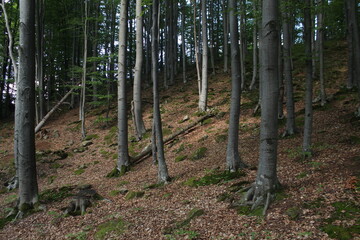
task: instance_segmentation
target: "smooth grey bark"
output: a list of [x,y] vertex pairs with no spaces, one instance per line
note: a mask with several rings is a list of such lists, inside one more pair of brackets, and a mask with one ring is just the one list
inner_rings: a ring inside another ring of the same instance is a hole
[[152,44],[152,69],[153,91],[153,121],[155,133],[152,134],[156,134],[156,153],[158,165],[158,182],[167,182],[170,180],[164,154],[164,146],[163,139],[161,118],[160,111],[160,106],[158,88],[158,34],[159,30],[158,25],[159,0],[153,0],[152,12],[153,14],[152,21],[152,30],[151,34]]
[[253,10],[255,15],[254,19],[253,32],[253,69],[252,80],[249,89],[252,90],[254,89],[258,75],[258,55],[257,57],[258,52],[258,48],[257,44],[258,40],[258,22],[257,15],[256,15],[258,7],[257,8],[258,2],[258,0],[254,0],[253,3]]
[[135,64],[134,87],[133,93],[134,109],[134,121],[136,137],[139,141],[143,135],[146,131],[142,115],[142,105],[141,84],[142,80],[141,78],[142,74],[143,54],[143,30],[142,7],[142,0],[136,0],[136,60]]
[[194,38],[195,56],[195,61],[197,73],[197,77],[198,87],[199,97],[201,94],[201,77],[199,61],[199,53],[198,38],[196,28],[196,0],[194,0],[193,5],[193,18]]
[[293,91],[292,69],[291,66],[291,49],[292,43],[291,45],[290,26],[289,22],[290,20],[290,6],[286,5],[286,8],[283,15],[283,43],[284,41],[283,47],[284,69],[284,77],[286,92],[286,110],[287,114],[286,119],[286,127],[282,137],[289,136],[295,134],[296,130],[295,121],[295,111]]
[[324,27],[325,29],[324,22],[324,8],[326,4],[327,4],[325,0],[317,0],[317,4],[320,9],[317,17],[318,19],[318,37],[317,35],[318,40],[318,44],[319,64],[319,68],[320,88],[320,99],[321,107],[325,105],[327,101],[326,91],[325,90],[324,69]]
[[82,139],[86,139],[85,119],[85,104],[86,92],[86,88],[87,62],[87,48],[88,36],[87,38],[88,30],[88,6],[87,1],[84,1],[85,4],[84,9],[85,7],[84,26],[84,41],[83,64],[82,69],[83,67],[81,86],[80,102],[80,106],[79,110],[80,110],[81,130]]
[[182,60],[183,78],[183,83],[185,83],[187,82],[186,75],[186,61],[185,36],[186,12],[186,0],[183,0],[182,5],[181,22],[181,35],[182,43],[181,41],[182,56]]
[[127,24],[128,12],[128,0],[121,0],[120,12],[119,33],[119,39],[118,62],[118,152],[117,169],[121,172],[127,171],[129,165],[128,142],[128,128],[127,109],[126,86],[126,41]]
[[[357,86],[360,91],[360,48],[359,44],[360,40],[359,31],[359,27],[356,15],[358,11],[357,10],[356,0],[347,0],[346,3],[347,18],[348,38],[348,47],[352,52],[349,57],[350,58],[349,72],[349,77],[352,84],[347,85],[353,86]],[[358,114],[360,112],[358,108]]]
[[240,21],[240,56],[241,76],[241,88],[245,90],[246,72],[245,64],[247,44],[246,43],[246,2],[245,0],[241,0],[240,3],[240,14],[241,12]]
[[231,74],[232,84],[231,101],[229,123],[228,139],[226,157],[227,169],[232,172],[236,171],[240,168],[246,167],[246,164],[242,162],[240,156],[238,148],[239,142],[239,128],[240,110],[241,88],[241,81],[240,58],[240,51],[238,43],[239,42],[238,23],[238,19],[236,13],[237,6],[235,0],[229,0],[229,10],[230,32],[231,54]]
[[263,0],[262,9],[267,9],[262,14],[262,31],[260,40],[261,42],[261,73],[260,77],[261,85],[261,114],[260,137],[260,148],[259,165],[256,179],[252,186],[247,193],[245,198],[254,208],[260,205],[265,205],[264,212],[265,213],[271,198],[275,191],[279,187],[279,182],[277,176],[277,153],[278,131],[278,120],[277,120],[279,85],[278,78],[278,49],[279,45],[278,6],[278,0]]
[[345,11],[347,28],[346,30],[348,49],[348,75],[346,83],[348,89],[352,89],[355,85],[356,87],[355,76],[354,62],[353,41],[353,36],[352,23],[350,17],[351,6],[350,1],[345,1]]
[[224,68],[223,70],[226,74],[228,71],[228,63],[229,55],[228,57],[229,52],[228,39],[228,19],[229,19],[228,15],[227,0],[223,0],[223,5],[222,3],[223,11],[223,50],[224,64]]
[[[284,87],[283,68],[282,49],[282,45],[281,41],[279,41],[278,56],[278,69],[279,87],[278,108],[278,119],[283,119],[284,117],[283,105],[284,99],[284,95],[285,95],[284,91],[285,91]],[[281,39],[281,33],[279,29],[279,39]]]
[[208,42],[207,25],[207,21],[206,0],[202,0],[201,3],[201,16],[202,22],[201,20],[202,30],[202,66],[201,83],[201,87],[199,99],[199,111],[204,112],[207,110],[207,105],[208,83]]
[[44,0],[36,0],[36,20],[35,18],[36,24],[36,78],[39,85],[38,88],[38,110],[39,114],[38,115],[37,122],[39,122],[44,117],[45,111],[44,86],[43,67],[44,37],[43,39],[44,25]]
[[[209,33],[209,37],[210,45],[209,44],[210,58],[212,71],[212,75],[215,75],[215,66],[214,41],[214,20],[210,21]],[[213,19],[214,18],[213,9],[213,3],[210,3],[209,6],[209,19]]]
[[19,192],[18,206],[21,213],[32,207],[38,202],[38,190],[35,153],[35,134],[34,130],[35,124],[35,42],[35,0],[20,0],[19,4],[20,10],[20,21],[19,66],[19,76],[17,84],[17,91],[15,111],[15,132],[17,144],[16,154],[15,155],[18,168]]
[[311,153],[311,145],[312,123],[313,119],[312,98],[313,85],[312,63],[311,40],[311,0],[305,0],[304,17],[304,32],[305,54],[306,81],[305,105],[304,133],[303,144],[303,152],[305,156],[310,155]]

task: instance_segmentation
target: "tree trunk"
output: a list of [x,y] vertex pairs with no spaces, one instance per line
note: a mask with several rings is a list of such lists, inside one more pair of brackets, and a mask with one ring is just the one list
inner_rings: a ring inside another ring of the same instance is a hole
[[[258,68],[258,60],[257,54],[258,50],[257,41],[258,30],[257,32],[258,24],[258,20],[256,14],[254,18],[253,33],[253,69],[252,80],[249,89],[252,90],[254,89],[256,83]],[[253,5],[253,9],[254,13],[256,13],[258,8],[257,6],[258,4],[258,0],[254,0]]]
[[201,85],[201,90],[199,98],[199,111],[204,112],[207,110],[207,103],[208,81],[208,46],[207,39],[208,41],[207,30],[207,17],[206,4],[207,0],[202,0],[201,9],[202,15],[201,13],[202,23],[202,64]]
[[223,40],[223,48],[224,66],[224,70],[223,70],[226,74],[228,71],[228,50],[228,15],[227,0],[223,0],[223,35],[224,33]]
[[81,127],[81,131],[82,139],[85,139],[86,135],[85,122],[85,104],[86,92],[86,88],[87,62],[87,45],[88,37],[87,39],[88,19],[88,5],[86,0],[85,2],[85,6],[84,27],[84,46],[83,65],[82,80],[81,85],[80,106],[80,113]]
[[278,48],[279,44],[278,13],[278,0],[263,0],[263,5],[262,9],[267,9],[262,14],[262,21],[261,48],[262,53],[261,64],[261,93],[262,97],[261,108],[260,144],[260,154],[259,165],[256,180],[246,195],[246,200],[250,201],[253,208],[261,205],[265,205],[264,212],[265,212],[271,197],[279,185],[277,174],[277,140],[278,134],[277,107],[279,90],[278,73]]
[[38,190],[35,153],[35,135],[34,131],[35,109],[35,0],[20,0],[20,32],[19,55],[19,76],[17,84],[16,112],[15,115],[15,132],[17,143],[16,156],[16,160],[18,169],[19,187],[19,195],[18,206],[21,213],[33,207],[38,201]]
[[229,0],[229,9],[230,29],[231,55],[231,73],[232,83],[231,102],[229,123],[228,140],[226,157],[227,167],[229,171],[233,172],[237,170],[246,166],[241,160],[238,148],[239,142],[239,129],[240,109],[241,87],[241,81],[240,58],[240,51],[238,43],[239,39],[238,28],[238,21],[236,13],[237,8],[235,0]]
[[128,0],[121,0],[120,12],[119,33],[119,41],[118,64],[118,154],[117,169],[122,173],[127,171],[129,165],[128,142],[128,127],[127,112],[126,89],[126,41],[127,24],[128,6]]
[[355,55],[353,51],[354,47],[353,46],[353,35],[352,24],[350,16],[351,6],[350,1],[345,1],[345,10],[347,29],[346,29],[348,48],[348,77],[346,82],[347,86],[348,89],[352,89],[355,85],[356,86],[355,77],[354,60],[354,55]]
[[182,52],[182,58],[183,76],[183,83],[185,83],[187,82],[186,75],[186,57],[185,40],[185,33],[186,9],[186,0],[183,0],[182,5],[182,9],[181,28],[182,44],[181,42]]
[[326,0],[318,0],[317,3],[319,8],[320,8],[318,16],[318,44],[319,50],[318,48],[319,60],[319,67],[320,87],[320,98],[321,106],[325,106],[327,99],[325,90],[324,73],[324,23],[324,8],[326,4]]
[[303,148],[303,152],[305,156],[310,155],[311,153],[311,145],[312,123],[313,119],[312,98],[313,85],[312,80],[312,63],[311,40],[311,5],[310,0],[305,0],[304,19],[304,32],[305,54],[306,78],[306,83],[305,106],[305,116],[304,131]]
[[246,53],[247,46],[246,45],[246,2],[245,0],[241,0],[240,3],[241,8],[240,11],[241,14],[240,19],[240,53],[241,77],[241,88],[243,89],[245,88],[246,74],[246,69],[245,65]]
[[210,5],[209,14],[210,14],[209,19],[212,19],[212,21],[210,21],[209,36],[210,44],[209,48],[210,52],[210,56],[212,72],[212,75],[215,75],[215,71],[214,48],[214,23],[213,18],[214,20],[213,8],[213,4],[211,1]]
[[152,69],[153,91],[153,120],[154,128],[156,136],[156,151],[158,163],[158,182],[168,182],[170,179],[167,168],[165,160],[164,151],[164,147],[162,131],[162,125],[161,121],[160,108],[158,88],[158,30],[159,32],[158,23],[159,0],[153,0],[153,4],[152,9],[153,13],[152,24]]
[[141,77],[142,73],[143,53],[143,35],[142,4],[142,0],[136,0],[136,56],[135,71],[133,96],[134,106],[134,125],[137,139],[140,140],[146,131],[142,115],[142,107],[141,84],[142,80]]
[[201,94],[201,78],[199,62],[199,53],[198,38],[196,28],[196,0],[192,0],[194,1],[193,14],[193,20],[194,36],[195,54],[195,60],[197,73],[198,87],[199,97]]
[[289,22],[291,17],[290,10],[291,6],[287,5],[283,15],[284,20],[283,21],[283,40],[284,44],[283,48],[284,64],[284,74],[286,89],[286,109],[287,113],[286,122],[286,129],[282,136],[287,136],[295,134],[296,130],[295,123],[295,112],[293,92],[292,72],[291,63],[291,47],[290,26]]

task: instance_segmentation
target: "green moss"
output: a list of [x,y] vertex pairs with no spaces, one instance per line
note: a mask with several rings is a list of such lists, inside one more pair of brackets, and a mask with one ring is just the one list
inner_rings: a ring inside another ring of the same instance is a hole
[[300,216],[301,210],[300,208],[295,206],[295,207],[288,208],[285,213],[287,215],[288,215],[291,220],[298,220],[299,216]]
[[217,197],[217,201],[220,202],[227,201],[227,200],[232,198],[232,196],[228,193],[223,193],[218,196]]
[[14,214],[7,217],[1,218],[0,219],[0,229],[3,229],[6,225],[7,224],[15,219],[16,215]]
[[49,167],[52,169],[56,169],[61,168],[65,165],[63,165],[57,162],[55,162],[51,164],[50,165]]
[[307,173],[306,172],[302,172],[300,173],[295,177],[299,179],[306,177],[307,175]]
[[200,123],[203,125],[207,125],[213,123],[213,120],[209,118],[204,120]]
[[160,183],[150,184],[144,187],[145,190],[149,189],[153,189],[160,188],[164,186],[164,183],[162,182]]
[[108,136],[107,134],[104,138],[105,143],[108,145],[109,145],[115,142],[117,135],[117,131],[118,131],[116,126],[112,127],[109,131]]
[[96,232],[94,236],[94,239],[99,240],[106,239],[107,235],[110,233],[116,233],[116,235],[119,235],[125,232],[126,227],[126,223],[120,218],[120,219],[113,220],[100,224],[97,228]]
[[46,191],[41,192],[39,196],[40,200],[46,203],[57,202],[61,201],[68,197],[72,195],[72,190],[75,188],[72,186],[65,186],[63,187],[57,188],[45,190]]
[[171,129],[167,128],[163,128],[162,131],[163,129],[163,136],[166,136],[171,134],[172,133]]
[[59,151],[55,151],[53,154],[58,156],[58,159],[56,160],[61,160],[66,158],[70,155],[68,153],[63,150],[57,150]]
[[209,185],[218,184],[222,182],[227,182],[241,177],[246,175],[242,172],[238,171],[239,172],[233,172],[225,171],[223,172],[217,172],[212,174],[206,175],[200,179],[192,178],[189,179],[183,183],[184,185],[192,187],[206,186]]
[[93,135],[87,135],[84,140],[87,141],[94,139],[96,139],[100,137],[96,134],[91,134]]
[[237,183],[231,185],[228,189],[230,192],[238,192],[243,190],[245,185],[247,185],[251,183],[248,181],[241,181]]
[[130,171],[130,167],[128,166],[122,165],[120,170],[116,167],[109,173],[105,176],[108,178],[113,178],[120,177],[124,175],[125,175],[126,172]]
[[262,207],[258,207],[258,208],[252,210],[251,207],[252,206],[239,206],[238,208],[237,206],[237,211],[239,215],[254,216],[263,216],[263,209]]
[[347,228],[340,226],[334,225],[328,224],[330,225],[326,225],[321,228],[322,231],[327,233],[328,234],[330,238],[338,239],[339,240],[349,240],[353,238],[353,237],[349,228]]
[[74,171],[75,176],[76,175],[80,175],[84,173],[85,171],[85,169],[81,169],[83,168],[79,169],[78,169]]
[[125,197],[126,200],[130,200],[136,198],[142,198],[144,196],[145,192],[143,191],[137,191],[139,192],[133,191],[129,191]]
[[110,191],[109,195],[111,196],[115,196],[119,195],[120,191],[118,190],[114,190]]
[[215,141],[218,143],[221,143],[226,141],[227,139],[227,135],[223,134],[224,135],[218,135],[215,137]]
[[184,220],[177,222],[176,222],[171,226],[165,228],[164,233],[165,234],[173,234],[184,227],[189,225],[192,220],[204,214],[206,212],[202,209],[194,208],[188,213],[186,218]]
[[206,147],[202,147],[198,149],[191,155],[191,160],[198,160],[203,158],[204,156],[205,158],[205,153],[207,152],[207,148]]
[[175,158],[175,162],[179,162],[184,161],[187,157],[187,155],[181,155],[179,156],[178,156]]

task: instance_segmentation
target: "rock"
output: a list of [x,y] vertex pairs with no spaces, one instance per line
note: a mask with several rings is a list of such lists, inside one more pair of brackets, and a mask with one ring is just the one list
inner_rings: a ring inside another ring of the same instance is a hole
[[179,121],[179,123],[183,123],[189,120],[191,118],[187,115],[185,116],[184,116],[182,120]]
[[91,141],[83,141],[81,144],[82,147],[86,147],[91,145],[94,143]]

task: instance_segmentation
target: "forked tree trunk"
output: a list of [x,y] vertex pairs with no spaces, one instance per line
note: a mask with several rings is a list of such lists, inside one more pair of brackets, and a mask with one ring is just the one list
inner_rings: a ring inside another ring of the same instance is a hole
[[168,182],[170,179],[167,168],[165,160],[164,151],[164,147],[162,129],[160,110],[159,96],[158,91],[158,33],[159,31],[158,24],[159,0],[153,0],[153,4],[152,9],[153,13],[152,24],[152,69],[153,91],[153,121],[155,133],[152,134],[156,134],[156,154],[158,165],[158,182]]
[[228,170],[233,172],[238,170],[240,168],[247,167],[241,160],[238,148],[239,142],[239,128],[240,110],[241,88],[241,81],[240,58],[240,51],[238,43],[239,39],[238,28],[238,19],[236,13],[237,6],[235,0],[229,0],[229,9],[230,29],[231,55],[231,75],[232,83],[231,102],[229,123],[228,140],[226,157],[226,161]]
[[21,213],[32,208],[38,201],[38,190],[35,153],[35,134],[34,130],[35,120],[35,0],[20,0],[20,27],[19,76],[17,84],[17,91],[15,117],[15,134],[17,137],[16,161],[18,165],[19,193],[18,206]]
[[266,211],[271,197],[279,186],[279,182],[277,176],[277,140],[278,134],[277,107],[279,90],[278,73],[278,48],[279,44],[278,13],[278,0],[263,0],[262,9],[267,9],[262,14],[262,24],[261,45],[262,56],[261,61],[261,74],[260,78],[261,84],[261,93],[262,97],[261,108],[260,143],[260,154],[259,165],[257,175],[255,182],[246,195],[246,198],[254,208],[260,205],[265,205],[264,212]]
[[313,119],[312,98],[313,85],[312,80],[312,63],[311,40],[311,0],[305,0],[304,19],[304,32],[305,54],[306,78],[306,82],[305,105],[305,118],[304,129],[303,148],[303,152],[305,156],[309,155],[311,152],[311,145],[312,123]]
[[199,99],[199,111],[204,112],[207,110],[207,103],[208,81],[208,46],[207,25],[207,21],[206,0],[202,0],[201,5],[202,32],[202,64],[201,85],[201,89]]
[[141,87],[142,78],[141,80],[142,73],[143,53],[143,35],[142,28],[143,30],[142,7],[142,0],[136,0],[136,58],[135,69],[133,97],[134,105],[134,121],[136,137],[139,141],[143,135],[146,131],[142,115],[142,106]]
[[119,33],[118,73],[118,152],[117,169],[122,173],[127,172],[129,164],[128,143],[128,121],[127,117],[126,86],[126,41],[128,6],[128,0],[121,0],[120,12]]

